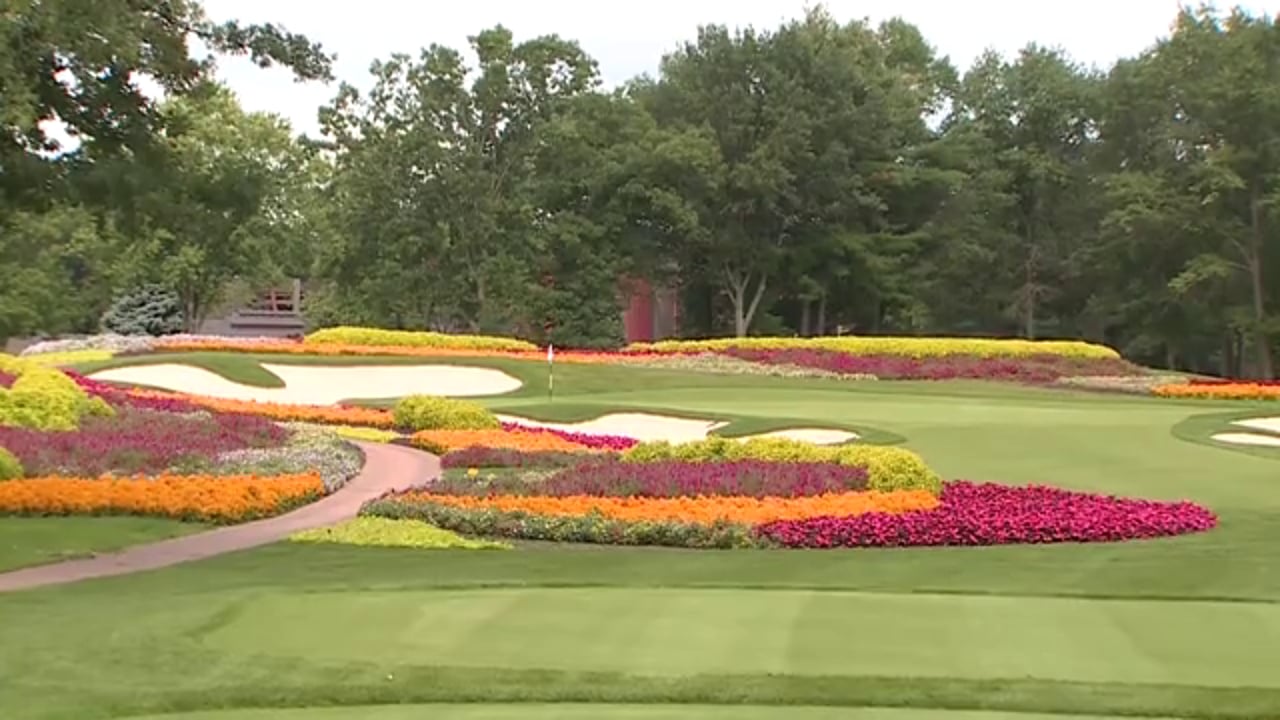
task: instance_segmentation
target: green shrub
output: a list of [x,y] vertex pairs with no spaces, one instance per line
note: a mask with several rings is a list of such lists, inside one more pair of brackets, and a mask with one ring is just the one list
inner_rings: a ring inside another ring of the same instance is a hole
[[538,348],[531,343],[510,338],[478,335],[458,335],[421,331],[405,331],[358,327],[341,326],[318,330],[307,335],[303,342],[314,344],[340,344],[393,347],[502,351],[534,351]]
[[424,395],[411,395],[400,399],[396,404],[394,410],[394,419],[397,426],[403,429],[412,431],[433,430],[472,430],[495,429],[500,428],[500,422],[491,412],[478,403],[450,398]]
[[0,371],[17,377],[11,388],[0,388],[0,425],[24,427],[42,430],[72,430],[78,427],[81,418],[87,415],[111,416],[115,411],[99,399],[92,399],[68,376],[61,371],[9,355],[0,354]]
[[182,306],[178,294],[171,289],[160,285],[146,285],[131,290],[115,299],[100,321],[102,330],[128,336],[139,335],[158,336],[179,333],[183,330]]
[[757,460],[771,462],[831,462],[866,468],[868,472],[868,489],[881,491],[924,490],[936,494],[941,493],[941,479],[916,453],[902,448],[867,445],[824,446],[781,438],[758,438],[742,441],[713,436],[703,440],[679,444],[660,442],[642,443],[625,452],[621,459],[630,462],[652,462],[666,460],[697,462],[733,460]]
[[4,448],[0,447],[0,481],[16,479],[23,477],[24,473],[24,469],[18,459],[10,452]]

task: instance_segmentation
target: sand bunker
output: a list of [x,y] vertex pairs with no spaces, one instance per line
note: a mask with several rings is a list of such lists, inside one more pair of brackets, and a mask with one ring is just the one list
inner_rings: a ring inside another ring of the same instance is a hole
[[205,369],[177,364],[159,364],[109,369],[90,375],[95,380],[145,385],[169,390],[228,399],[315,405],[332,405],[347,399],[391,398],[414,394],[429,394],[456,397],[469,397],[505,394],[520,389],[521,381],[500,371],[486,368],[431,365],[413,366],[316,366],[262,364],[263,368],[279,377],[285,384],[285,388],[260,388],[235,383]]
[[1236,421],[1231,424],[1252,430],[1257,430],[1280,435],[1280,417],[1272,417],[1270,418],[1259,418]]
[[[637,413],[618,413],[604,415],[589,421],[578,423],[548,423],[510,416],[498,416],[503,421],[530,427],[546,428],[595,435],[616,435],[634,438],[643,442],[666,441],[675,443],[702,440],[714,431],[724,427],[728,423]],[[828,429],[787,429],[750,437],[777,437],[822,444],[839,444],[858,438],[854,433]]]
[[1213,435],[1212,439],[1219,442],[1233,444],[1266,447],[1280,447],[1280,437],[1276,437],[1250,433],[1223,433]]

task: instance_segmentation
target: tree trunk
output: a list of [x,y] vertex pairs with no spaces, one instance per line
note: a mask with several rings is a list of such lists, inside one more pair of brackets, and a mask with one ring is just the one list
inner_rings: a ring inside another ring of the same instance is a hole
[[1246,261],[1250,275],[1255,326],[1254,331],[1254,340],[1257,347],[1259,367],[1259,373],[1263,379],[1275,379],[1275,372],[1270,337],[1266,325],[1265,291],[1263,261],[1263,232],[1260,201],[1255,190],[1250,206],[1251,218],[1251,230],[1249,252]]
[[808,299],[801,299],[800,336],[805,337],[810,336],[810,331],[811,309],[812,301]]
[[747,299],[748,291],[752,278],[752,272],[738,273],[726,267],[725,275],[729,284],[726,293],[729,297],[733,305],[736,337],[745,337],[763,296],[766,285],[766,278],[762,276],[759,280],[749,302]]
[[826,321],[827,297],[825,291],[819,298],[818,312],[817,317],[816,335],[821,336],[825,335],[827,326]]

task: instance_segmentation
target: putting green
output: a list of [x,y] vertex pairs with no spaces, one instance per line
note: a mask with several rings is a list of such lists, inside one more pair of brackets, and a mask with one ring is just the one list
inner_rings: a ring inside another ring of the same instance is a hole
[[589,588],[333,593],[265,597],[243,605],[204,635],[205,642],[217,650],[324,660],[410,664],[446,657],[453,666],[619,672],[645,675],[752,674],[949,677],[973,679],[1027,677],[1077,681],[1280,687],[1271,659],[1280,636],[1280,605],[1200,602],[1162,602],[796,591],[628,589]]
[[[969,711],[946,711],[862,708],[723,706],[704,705],[494,704],[457,705],[426,704],[402,706],[359,706],[338,708],[262,709],[145,716],[130,720],[419,720],[426,718],[437,720],[686,720],[774,720],[781,717],[790,720],[1064,720],[1062,715]],[[1071,716],[1073,720],[1120,720],[1112,716]]]

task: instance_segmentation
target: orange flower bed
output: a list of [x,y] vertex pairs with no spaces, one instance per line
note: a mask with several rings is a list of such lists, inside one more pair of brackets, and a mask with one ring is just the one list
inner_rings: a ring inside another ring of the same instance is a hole
[[130,390],[128,394],[141,398],[181,400],[217,412],[260,416],[282,421],[291,421],[381,428],[389,429],[395,426],[393,412],[379,409],[292,404],[236,400],[197,395],[141,390]]
[[595,512],[612,519],[628,521],[676,521],[708,525],[720,520],[738,523],[759,524],[782,520],[800,520],[818,517],[848,517],[872,512],[897,513],[934,509],[939,503],[937,496],[921,491],[901,491],[889,492],[865,491],[790,498],[729,496],[657,498],[647,497],[607,497],[585,496],[548,497],[507,495],[487,497],[440,495],[422,492],[411,492],[402,497],[409,502],[423,502],[463,509],[492,509],[508,512],[523,512],[544,516],[581,516]]
[[1151,391],[1157,396],[1171,398],[1186,398],[1240,400],[1280,400],[1280,386],[1241,382],[1243,383],[1170,384],[1157,386]]
[[[337,343],[306,343],[294,341],[237,341],[232,339],[170,340],[156,340],[154,347],[158,351],[189,351],[308,355],[318,356],[419,357],[427,358],[440,357],[475,358],[486,357],[546,361],[546,351],[504,351],[401,346],[374,346]],[[561,350],[557,349],[555,355],[556,362],[603,364],[617,361],[618,353]]]
[[474,447],[517,450],[533,452],[544,451],[571,452],[594,452],[591,448],[550,433],[510,431],[506,430],[428,430],[415,433],[409,440],[411,445],[438,455],[453,451]]
[[0,482],[0,513],[31,515],[70,515],[129,514],[221,523],[239,522],[276,514],[321,497],[325,486],[317,473],[279,476],[196,476],[164,475],[153,478],[75,478],[53,476]]

